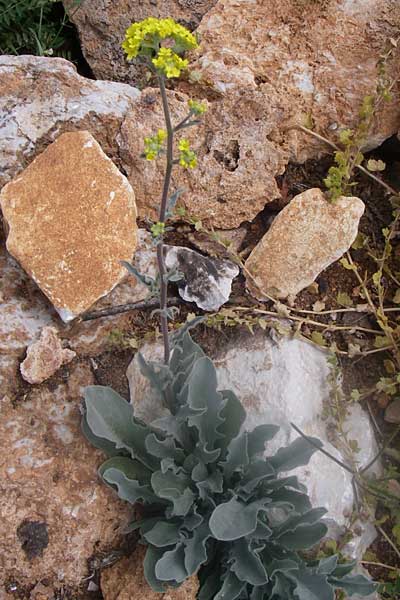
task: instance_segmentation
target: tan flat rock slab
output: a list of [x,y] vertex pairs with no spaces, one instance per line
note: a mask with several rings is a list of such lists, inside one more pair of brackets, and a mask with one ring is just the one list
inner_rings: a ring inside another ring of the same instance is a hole
[[0,194],[0,203],[8,230],[7,249],[33,279],[52,303],[64,321],[71,320],[89,308],[97,300],[111,291],[126,275],[126,271],[119,261],[131,260],[137,244],[136,210],[134,193],[129,183],[105,154],[91,134],[83,131],[63,134],[40,155],[15,179],[4,187]]
[[348,250],[357,236],[359,221],[364,211],[364,203],[357,197],[340,197],[334,204],[328,201],[320,189],[314,188],[296,196],[276,217],[270,228],[249,256],[245,265],[248,272],[246,278],[248,288],[255,297],[263,299],[266,294],[279,298],[295,295],[310,285],[323,270],[336,261]]

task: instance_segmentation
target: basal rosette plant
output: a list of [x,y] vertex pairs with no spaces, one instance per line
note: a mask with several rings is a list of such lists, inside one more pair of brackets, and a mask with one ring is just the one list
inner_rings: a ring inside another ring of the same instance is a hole
[[99,469],[102,479],[116,490],[120,498],[133,504],[140,503],[142,519],[131,524],[131,529],[138,529],[142,540],[148,547],[144,564],[145,578],[155,591],[164,592],[167,586],[177,587],[187,578],[198,572],[201,585],[198,600],[233,600],[237,598],[253,600],[333,600],[335,588],[344,589],[348,595],[372,593],[374,586],[362,575],[350,576],[355,563],[339,564],[337,555],[317,561],[308,561],[300,554],[319,542],[328,530],[321,520],[326,509],[312,507],[304,486],[289,471],[307,463],[316,449],[301,437],[269,457],[264,457],[265,446],[280,429],[273,425],[260,425],[250,432],[241,432],[246,413],[236,395],[228,390],[217,391],[216,369],[185,328],[176,334],[172,342],[173,351],[169,364],[151,364],[140,358],[142,372],[158,392],[161,402],[170,409],[170,415],[147,424],[135,417],[133,407],[109,388],[94,385],[86,389],[83,430],[89,441],[110,456]]
[[304,553],[320,541],[328,530],[322,520],[326,509],[312,507],[305,488],[289,471],[307,463],[312,455],[322,444],[313,438],[301,438],[265,458],[265,445],[273,439],[279,427],[264,423],[250,432],[242,431],[246,412],[232,390],[218,390],[216,371],[212,362],[192,339],[189,332],[198,318],[169,335],[167,322],[173,315],[167,304],[167,286],[178,274],[166,270],[164,260],[164,235],[180,190],[169,196],[172,168],[176,165],[190,169],[196,166],[198,160],[187,139],[181,138],[177,144],[179,153],[174,155],[174,136],[183,129],[197,124],[206,107],[193,99],[188,102],[188,115],[174,127],[171,121],[165,84],[166,78],[178,77],[188,64],[183,52],[197,47],[197,40],[190,32],[172,20],[148,18],[129,27],[123,46],[129,58],[141,57],[158,77],[166,127],[145,138],[143,156],[150,161],[166,154],[166,167],[158,220],[150,228],[157,251],[158,277],[153,278],[140,274],[133,265],[126,264],[129,271],[148,287],[150,295],[159,295],[161,329],[164,347],[164,363],[147,363],[139,353],[140,367],[159,397],[160,404],[168,409],[170,415],[148,424],[135,417],[133,407],[110,388],[99,386],[86,387],[82,428],[89,441],[109,456],[99,470],[102,479],[117,492],[121,499],[140,507],[140,519],[131,523],[131,530],[138,530],[142,543],[148,545],[143,570],[152,589],[161,593],[168,587],[179,587],[185,579],[197,573],[200,581],[199,600],[333,600],[337,587],[349,594],[368,595],[375,587],[363,575],[350,576],[355,563],[339,564],[337,555],[311,562]]

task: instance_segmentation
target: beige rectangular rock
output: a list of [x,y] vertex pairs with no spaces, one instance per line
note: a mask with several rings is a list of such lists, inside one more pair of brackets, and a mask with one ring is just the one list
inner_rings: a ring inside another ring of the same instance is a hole
[[100,146],[90,133],[83,131],[63,134],[40,155],[16,178],[5,186],[0,193],[0,203],[8,230],[7,249],[33,279],[50,300],[64,321],[69,321],[88,309],[94,302],[112,290],[127,273],[120,261],[132,259],[137,243],[136,207],[133,189],[127,180],[102,150]]

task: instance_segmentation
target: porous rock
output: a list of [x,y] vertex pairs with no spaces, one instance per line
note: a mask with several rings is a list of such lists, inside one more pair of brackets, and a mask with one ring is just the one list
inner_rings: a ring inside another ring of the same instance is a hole
[[19,585],[31,587],[46,578],[46,585],[56,588],[63,586],[77,588],[88,575],[86,561],[96,553],[121,544],[122,532],[131,517],[131,507],[120,501],[112,491],[100,481],[97,475],[97,467],[105,457],[87,442],[81,432],[79,406],[83,387],[94,383],[90,367],[83,362],[72,365],[67,382],[56,386],[33,388],[25,398],[16,403],[4,396],[0,401],[0,587],[11,580],[17,581]]
[[[326,152],[327,148],[324,144],[290,127],[312,123],[312,128],[335,141],[342,127],[356,128],[359,122],[359,110],[365,96],[374,94],[378,81],[380,56],[390,48],[390,38],[397,39],[400,22],[397,0],[280,0],[220,0],[203,18],[197,30],[201,37],[200,49],[194,53],[191,68],[196,74],[196,81],[203,81],[205,91],[211,87],[220,94],[230,95],[234,89],[259,90],[268,102],[272,87],[280,99],[283,124],[274,135],[289,146],[292,158],[299,162]],[[382,104],[377,111],[376,118],[365,145],[366,149],[375,147],[397,132],[400,114],[398,89],[394,88],[391,102]],[[386,66],[386,77],[396,79],[399,74],[398,49],[394,48],[392,59]]]
[[[287,152],[270,138],[270,134],[281,120],[281,112],[277,96],[272,91],[268,104],[260,92],[256,90],[243,93],[239,90],[211,104],[201,120],[201,124],[185,130],[182,136],[188,139],[198,158],[198,166],[194,169],[184,169],[178,165],[173,171],[173,188],[182,190],[178,203],[186,208],[188,215],[217,228],[228,229],[237,227],[244,221],[252,220],[268,203],[280,197],[280,192],[275,178],[283,173],[287,162]],[[119,138],[120,154],[124,168],[135,189],[139,215],[155,219],[164,177],[165,165],[164,160],[146,161],[141,158],[144,148],[144,138],[165,127],[161,99],[157,89],[147,88],[124,120]],[[188,113],[187,103],[189,96],[182,92],[169,91],[168,95],[173,123],[178,124]]]
[[166,249],[165,263],[167,268],[182,274],[182,282],[178,283],[180,297],[189,302],[195,302],[198,307],[208,311],[216,311],[229,300],[233,280],[239,273],[239,268],[230,261],[208,258],[188,248],[173,246]]
[[145,556],[146,548],[142,546],[138,545],[134,552],[134,554],[119,561],[109,569],[102,571],[101,578],[101,589],[103,594],[104,600],[138,600],[141,598],[146,598],[146,600],[195,600],[199,586],[197,577],[193,576],[188,579],[177,589],[170,588],[166,592],[161,594],[153,591],[148,584],[145,578],[143,568],[143,561]]
[[[216,352],[215,363],[219,389],[232,389],[244,405],[247,415],[244,428],[250,430],[264,422],[280,425],[280,431],[267,448],[267,454],[271,454],[280,447],[286,445],[298,436],[289,423],[294,422],[304,433],[322,439],[325,448],[340,460],[344,460],[342,453],[328,441],[327,422],[322,419],[325,403],[329,401],[331,391],[329,382],[330,368],[326,353],[304,340],[283,338],[275,341],[264,333],[254,335],[246,335]],[[328,510],[327,518],[333,536],[340,533],[343,527],[349,525],[349,516],[352,512],[354,498],[351,475],[320,452],[315,452],[308,465],[296,470],[302,482],[306,484],[313,506],[323,506]],[[131,402],[138,417],[148,422],[168,413],[141,373],[136,356],[128,368],[127,374],[130,386]],[[366,465],[376,452],[377,448],[368,415],[363,411],[346,421],[349,438],[359,441],[360,451],[355,458],[361,466]],[[147,360],[159,361],[163,355],[161,345],[147,344],[140,351]],[[366,444],[359,438],[360,428],[365,436]]]
[[63,134],[40,155],[16,178],[4,186],[0,194],[0,203],[8,230],[7,249],[33,279],[50,300],[64,321],[70,320],[86,310],[97,300],[111,291],[127,273],[120,261],[132,259],[136,246],[136,209],[133,189],[128,182],[102,150],[100,146],[89,132],[73,132]]
[[28,347],[26,357],[20,366],[20,370],[23,377],[26,381],[32,384],[37,384],[41,383],[50,377],[64,364],[68,363],[76,356],[75,352],[63,348],[56,329],[52,327],[46,327],[42,329],[39,340],[35,342]]
[[115,81],[122,81],[142,86],[146,83],[146,77],[148,70],[140,67],[136,60],[129,64],[121,47],[126,30],[132,22],[140,21],[148,17],[166,18],[172,17],[191,30],[197,27],[203,15],[215,4],[217,0],[112,0],[86,0],[77,8],[75,0],[62,0],[72,21],[77,27],[84,55],[97,79],[107,79]]
[[6,183],[27,166],[34,156],[44,150],[47,145],[65,131],[88,130],[96,137],[106,153],[112,157],[117,157],[118,152],[115,138],[122,121],[139,94],[138,90],[128,85],[112,82],[90,80],[78,75],[75,67],[72,63],[60,58],[51,58],[32,56],[0,56],[0,186]]
[[350,247],[357,235],[359,222],[364,210],[364,203],[357,197],[340,197],[336,202],[329,202],[317,187],[296,196],[276,217],[270,228],[252,252],[246,262],[246,277],[247,285],[253,295],[261,299],[267,294],[280,298],[296,294],[311,284],[322,271],[342,256]]

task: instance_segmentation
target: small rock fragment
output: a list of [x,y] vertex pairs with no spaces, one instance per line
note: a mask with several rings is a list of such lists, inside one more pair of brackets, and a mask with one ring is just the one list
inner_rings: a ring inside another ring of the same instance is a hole
[[27,350],[27,356],[20,366],[20,370],[23,378],[28,382],[32,384],[39,384],[52,376],[62,365],[71,361],[77,355],[74,351],[63,348],[56,329],[53,327],[45,327],[42,330],[39,340],[30,345]]
[[189,302],[195,302],[199,308],[208,311],[217,311],[224,303],[228,301],[231,291],[232,280],[239,274],[239,268],[231,262],[218,259],[212,259],[205,257],[190,249],[183,247],[168,247],[165,261],[168,269],[175,269],[183,274],[185,284],[179,288],[179,293],[182,298]]
[[134,193],[129,183],[106,155],[90,133],[83,131],[63,134],[29,165],[21,174],[2,189],[0,196],[0,202],[8,229],[7,249],[34,280],[50,300],[64,321],[71,320],[86,310],[97,300],[111,291],[126,276],[126,270],[121,264],[121,260],[130,260],[136,248],[136,210]]
[[248,288],[255,297],[262,299],[264,293],[280,298],[295,295],[311,284],[322,271],[341,257],[349,248],[357,236],[359,222],[364,210],[364,204],[358,197],[341,197],[334,203],[328,202],[319,188],[313,188],[296,196],[276,217],[270,228],[252,252],[246,263]]
[[390,423],[400,424],[400,399],[397,399],[392,402],[388,406],[385,411],[385,417],[384,415],[385,421],[386,421]]
[[147,600],[195,600],[199,586],[197,577],[193,576],[186,580],[179,588],[175,589],[171,588],[162,594],[153,591],[148,584],[145,578],[143,570],[143,562],[146,551],[145,547],[138,545],[132,556],[123,559],[101,573],[101,589],[103,594],[104,600],[138,600],[144,598]]

